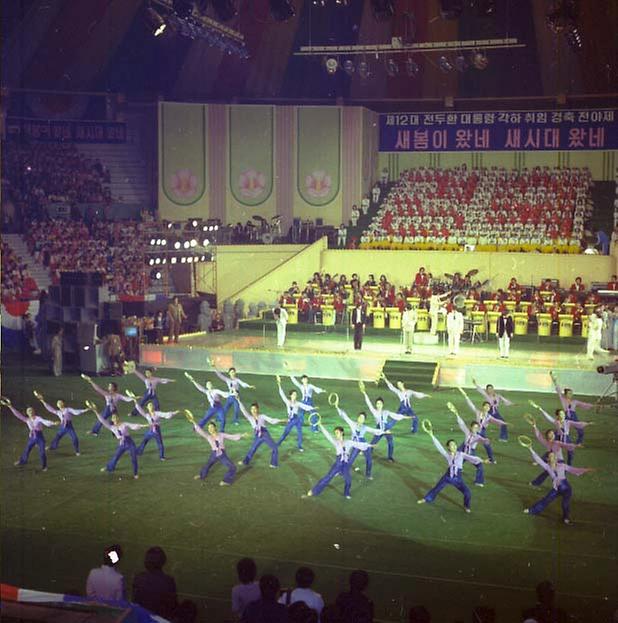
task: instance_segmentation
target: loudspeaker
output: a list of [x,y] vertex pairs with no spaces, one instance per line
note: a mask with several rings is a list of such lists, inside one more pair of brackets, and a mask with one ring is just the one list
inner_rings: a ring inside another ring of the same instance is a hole
[[111,303],[104,303],[103,312],[103,318],[106,320],[121,320],[123,311],[121,302],[115,302]]
[[61,273],[61,285],[88,286],[101,286],[103,283],[103,274],[95,272],[87,272],[70,271]]
[[80,370],[82,373],[93,374],[97,374],[106,368],[106,363],[103,356],[101,345],[96,346],[80,347],[79,352],[79,360]]
[[92,323],[79,322],[77,332],[77,340],[80,347],[86,346],[90,346],[94,345],[96,338],[96,325]]

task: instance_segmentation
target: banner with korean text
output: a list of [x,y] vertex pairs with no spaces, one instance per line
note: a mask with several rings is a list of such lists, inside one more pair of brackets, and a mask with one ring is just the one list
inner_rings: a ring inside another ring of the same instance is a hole
[[393,113],[380,115],[380,152],[503,151],[602,150],[618,149],[618,109],[589,109],[585,110],[524,111]]

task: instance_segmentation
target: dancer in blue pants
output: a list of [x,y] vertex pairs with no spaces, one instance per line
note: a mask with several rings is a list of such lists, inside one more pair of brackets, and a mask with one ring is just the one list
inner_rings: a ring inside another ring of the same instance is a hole
[[[556,392],[558,396],[566,416],[566,419],[572,422],[578,422],[579,420],[576,411],[577,407],[585,410],[593,408],[594,404],[578,400],[574,398],[572,389],[568,388],[562,388],[558,382],[554,373],[550,371],[550,376]],[[584,432],[582,428],[577,428],[576,444],[582,444],[584,437]]]
[[260,413],[258,403],[252,403],[250,407],[250,414],[246,409],[239,399],[239,407],[242,414],[248,421],[252,427],[254,432],[254,438],[251,446],[247,454],[243,460],[239,461],[239,465],[249,465],[258,448],[265,443],[271,450],[270,468],[278,468],[278,445],[273,439],[265,425],[265,422],[271,424],[277,424],[286,421],[282,419],[272,418]]
[[[110,419],[112,415],[117,414],[117,406],[119,401],[132,402],[131,398],[118,392],[118,385],[114,382],[109,382],[107,392],[94,383],[90,377],[82,373],[81,378],[91,385],[92,389],[99,394],[105,399],[105,407],[101,415],[104,420]],[[98,420],[88,434],[97,436],[102,426],[103,425]]]
[[[479,426],[479,434],[487,439],[487,426],[491,423],[501,426],[508,426],[508,424],[503,420],[496,418],[490,414],[491,404],[487,401],[483,402],[479,410],[470,399],[464,389],[458,386],[459,391],[462,393],[469,408],[474,414]],[[488,457],[491,463],[496,464],[497,462],[494,457],[491,444],[485,444],[485,448]]]
[[[294,376],[290,376],[290,379],[300,392],[301,402],[306,405],[312,407],[314,406],[313,398],[313,394],[322,394],[325,390],[310,383],[307,375],[302,375],[300,383]],[[316,424],[311,423],[311,428],[312,432],[318,432],[319,430]],[[313,410],[310,414],[311,415],[317,414],[317,411]]]
[[[228,376],[215,369],[214,372],[220,380],[227,384],[229,395],[223,407],[224,416],[226,416],[229,409],[233,408],[234,413],[233,418],[233,424],[237,425],[239,424],[240,394],[240,388],[255,389],[255,387],[245,382],[238,378],[236,368],[230,367],[228,370]],[[214,363],[209,358],[208,363],[214,367]]]
[[303,438],[302,428],[304,423],[304,412],[315,412],[316,408],[298,401],[298,394],[296,390],[289,391],[289,398],[285,396],[281,386],[281,379],[278,374],[276,377],[277,381],[279,394],[286,407],[287,413],[287,424],[282,434],[277,443],[279,447],[287,437],[293,428],[296,428],[297,434],[297,447],[300,452],[305,452],[302,446]]
[[418,504],[429,503],[433,502],[439,493],[448,485],[453,486],[463,494],[464,500],[464,510],[469,513],[470,512],[471,492],[463,480],[463,462],[467,461],[475,465],[484,462],[480,458],[458,450],[456,442],[452,439],[449,439],[446,444],[446,450],[432,432],[429,433],[436,448],[447,462],[448,466],[445,473],[438,482],[424,497],[417,501]]
[[219,432],[214,421],[207,422],[207,433],[199,425],[194,422],[193,417],[190,411],[185,411],[189,420],[193,425],[194,431],[208,442],[211,447],[211,453],[208,460],[201,469],[199,474],[193,477],[196,480],[204,480],[207,476],[213,466],[218,462],[228,469],[219,484],[222,486],[231,485],[234,479],[237,470],[236,466],[227,455],[225,447],[225,440],[237,441],[246,436],[246,433],[238,434],[231,434]]
[[[554,429],[547,429],[543,435],[537,427],[535,422],[533,426],[535,436],[541,445],[545,447],[546,451],[543,456],[543,460],[547,461],[550,452],[554,454],[559,462],[564,461],[563,456],[563,449],[572,453],[577,446],[576,444],[566,442],[562,442],[556,439],[556,433]],[[543,470],[538,476],[530,482],[531,485],[538,486],[544,482],[549,475],[547,471]]]
[[148,425],[141,424],[125,423],[121,422],[117,412],[111,416],[111,423],[100,414],[93,403],[87,401],[86,405],[96,416],[101,425],[109,430],[118,441],[118,446],[114,455],[110,460],[105,467],[100,468],[100,472],[113,472],[115,469],[119,460],[125,452],[129,452],[133,471],[133,475],[135,479],[139,479],[138,470],[138,455],[137,448],[134,441],[131,436],[131,431],[148,428]]
[[[511,406],[513,403],[501,394],[496,393],[494,386],[492,384],[488,384],[483,388],[477,384],[476,379],[471,379],[476,389],[490,405],[489,414],[496,419],[504,422],[504,419],[499,411],[500,402],[507,406]],[[499,442],[508,442],[508,427],[504,424],[500,426]]]
[[[590,422],[577,421],[567,419],[566,415],[564,410],[560,408],[555,410],[555,417],[552,416],[533,401],[529,401],[531,405],[539,411],[554,427],[556,434],[557,441],[567,444],[571,444],[572,440],[570,434],[572,428],[579,430],[593,424]],[[573,463],[574,455],[574,448],[567,448],[567,464],[570,465]],[[576,447],[581,444],[576,444]]]
[[[159,411],[160,405],[156,389],[158,385],[176,382],[172,379],[153,376],[154,369],[148,368],[143,374],[136,369],[133,373],[145,383],[145,391],[143,395],[136,404],[143,408],[148,402],[153,402],[155,410]],[[136,407],[130,414],[134,416],[138,415],[138,411]]]
[[19,460],[14,463],[15,466],[21,466],[27,463],[31,451],[36,446],[38,450],[42,468],[42,471],[47,471],[47,461],[45,441],[43,433],[43,426],[49,427],[56,426],[59,423],[47,420],[36,415],[34,408],[30,407],[26,407],[26,415],[24,415],[12,406],[11,401],[7,398],[0,398],[0,405],[8,407],[16,418],[25,423],[29,430],[28,442]]
[[152,402],[147,403],[146,409],[143,408],[135,395],[127,391],[127,395],[133,397],[136,405],[137,412],[147,421],[149,429],[145,434],[140,445],[137,449],[138,455],[142,455],[146,446],[151,439],[155,439],[159,451],[159,455],[161,462],[166,460],[163,440],[160,425],[161,419],[170,419],[180,411],[176,411],[164,412],[156,410]]
[[225,431],[225,415],[222,403],[220,398],[228,398],[230,394],[221,390],[214,388],[211,381],[207,381],[205,387],[195,381],[192,375],[185,371],[185,377],[194,385],[196,389],[204,394],[208,400],[209,406],[204,415],[197,424],[203,429],[205,425],[213,416],[217,419],[220,431]]
[[396,395],[400,401],[397,413],[410,416],[412,418],[411,431],[414,435],[418,430],[418,418],[411,404],[411,398],[413,397],[417,399],[431,398],[431,395],[415,391],[410,389],[406,389],[405,384],[400,380],[396,381],[396,387],[391,383],[382,371],[381,376],[390,391]]
[[318,496],[336,475],[341,475],[344,480],[344,495],[346,499],[351,499],[351,489],[350,456],[352,449],[357,449],[360,451],[365,451],[373,447],[369,444],[364,442],[357,442],[345,439],[344,428],[339,426],[334,428],[334,439],[321,423],[318,423],[319,429],[329,442],[334,446],[336,453],[336,457],[335,461],[325,476],[311,489],[307,493],[304,497]]
[[68,434],[71,439],[76,456],[80,456],[79,440],[73,425],[72,416],[86,413],[89,409],[80,409],[68,408],[62,400],[57,400],[57,409],[46,402],[42,394],[34,390],[34,395],[43,405],[47,411],[59,418],[60,422],[60,428],[49,446],[48,450],[56,450],[60,441],[64,435]]
[[[366,425],[366,412],[359,412],[356,422],[349,417],[344,410],[336,406],[339,416],[348,424],[352,437],[353,442],[367,443],[365,436],[368,433],[372,434],[379,437],[382,433],[379,429],[370,427]],[[370,445],[363,453],[365,460],[365,475],[367,479],[373,480],[372,471],[372,448]],[[349,464],[352,468],[356,459],[362,451],[355,447],[351,451],[349,458]],[[392,431],[389,430],[384,433],[390,435]],[[355,468],[356,472],[360,468]]]
[[366,393],[364,384],[362,381],[358,383],[361,392],[364,396],[367,407],[374,417],[376,422],[376,426],[379,430],[381,434],[374,436],[371,443],[374,447],[384,437],[386,436],[388,452],[388,460],[394,463],[394,440],[392,434],[387,434],[399,420],[407,419],[411,419],[411,416],[392,412],[384,409],[384,400],[380,397],[377,398],[374,406]]
[[[480,434],[480,426],[476,420],[472,421],[468,427],[465,422],[460,416],[454,406],[449,403],[449,409],[455,414],[459,428],[464,434],[464,441],[459,445],[458,450],[468,455],[476,456],[476,448],[479,443],[486,445],[490,443],[488,439]],[[484,474],[484,467],[483,462],[475,464],[476,472],[474,483],[477,486],[483,487],[485,483]]]
[[523,513],[535,515],[539,514],[554,500],[558,497],[561,497],[562,509],[562,519],[565,524],[570,523],[570,502],[572,494],[571,487],[567,479],[567,472],[577,476],[594,470],[587,468],[578,468],[570,466],[558,460],[556,456],[553,452],[549,452],[547,462],[542,459],[532,448],[529,448],[534,461],[544,469],[552,480],[552,488],[548,494],[528,508],[524,509]]

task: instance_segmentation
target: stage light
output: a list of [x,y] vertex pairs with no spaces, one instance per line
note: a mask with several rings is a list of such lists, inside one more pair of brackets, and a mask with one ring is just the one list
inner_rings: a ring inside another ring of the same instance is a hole
[[163,243],[162,242],[161,239],[157,239],[156,241],[156,245],[159,246]]
[[229,21],[234,18],[237,14],[237,10],[235,5],[232,0],[212,0],[211,3],[220,21],[225,22]]
[[455,68],[460,72],[464,72],[465,71],[467,67],[467,63],[465,58],[463,54],[462,53],[458,53],[454,61]]
[[295,16],[295,10],[294,6],[290,0],[270,0],[270,8],[271,14],[275,21],[284,22]]
[[214,231],[218,231],[219,227],[219,225],[215,225],[214,227]]
[[396,77],[399,71],[399,69],[398,65],[393,58],[389,58],[386,64],[386,70],[387,74],[391,77]]
[[197,241],[196,239],[192,239],[190,242],[190,247],[194,247],[197,246]]
[[198,223],[198,221],[197,220],[193,220],[191,223],[192,227],[195,228],[197,227]]
[[395,12],[394,4],[392,0],[371,0],[371,3],[374,16],[374,19],[379,22],[382,21],[386,21],[390,19],[394,16]]
[[420,70],[420,66],[416,63],[412,57],[409,57],[406,61],[405,65],[407,74],[410,77],[416,77]]
[[180,262],[184,264],[185,262],[186,264],[187,258],[185,257],[181,257],[180,260]]
[[371,73],[369,65],[366,60],[362,60],[358,65],[358,74],[361,79],[366,79],[370,77]]
[[206,232],[208,230],[208,226],[204,225],[202,229],[203,232]]
[[172,229],[174,225],[173,224],[172,222],[171,222],[167,224],[167,228],[170,229]]
[[205,262],[206,261],[206,257],[207,256],[204,255],[200,256],[200,260],[201,262]]
[[155,37],[159,37],[166,29],[166,25],[165,21],[161,15],[152,7],[148,7],[146,11],[146,19],[148,26],[152,33]]
[[157,271],[155,277],[158,281],[159,280],[162,278],[162,273],[159,271]]
[[326,3],[326,0],[313,0],[313,5],[316,6],[321,7],[325,7]]
[[153,237],[150,241],[150,245],[153,246],[155,245],[156,241]]
[[208,231],[213,231],[214,229],[214,228],[211,224],[208,228]]
[[442,57],[441,55],[438,61],[438,64],[440,68],[444,73],[448,73],[452,71],[453,70],[453,66],[450,62],[447,57],[443,55]]
[[180,241],[176,241],[174,244],[174,248],[176,249],[180,249],[181,248],[181,244]]
[[161,263],[161,258],[157,257],[156,259],[155,257],[155,264],[158,265]]
[[187,249],[190,247],[190,243],[189,241],[185,241],[183,245],[184,248]]
[[204,247],[208,246],[210,241],[209,240],[208,238],[207,238],[203,240],[203,245]]
[[481,51],[477,50],[472,52],[471,57],[471,63],[473,67],[479,70],[483,70],[487,68],[489,61],[487,55]]
[[339,64],[336,58],[332,57],[328,57],[325,61],[325,66],[328,74],[332,75],[335,74],[338,68]]
[[167,241],[166,239],[162,239],[161,242],[162,245],[165,246],[167,245]]
[[177,259],[176,257],[172,257],[170,261],[171,264],[175,264],[177,263]]
[[582,40],[581,33],[577,26],[573,25],[565,34],[565,38],[570,48],[577,52],[581,51],[583,45]]
[[152,266],[153,264],[154,266],[154,258],[150,258],[148,262],[148,264]]
[[164,266],[167,262],[167,258],[163,258],[162,263]]

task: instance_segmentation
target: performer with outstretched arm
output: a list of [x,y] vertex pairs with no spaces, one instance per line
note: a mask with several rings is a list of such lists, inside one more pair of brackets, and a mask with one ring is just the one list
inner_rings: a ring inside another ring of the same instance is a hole
[[[572,389],[568,388],[562,388],[558,382],[553,370],[550,374],[554,387],[566,415],[566,419],[573,422],[578,422],[579,420],[576,411],[578,407],[582,409],[590,409],[594,407],[594,404],[578,400],[574,398]],[[584,433],[583,428],[577,427],[577,431],[576,444],[582,444],[584,437]]]
[[[568,420],[564,410],[559,408],[555,410],[555,417],[552,416],[533,401],[528,402],[543,415],[554,427],[556,431],[557,440],[563,443],[572,443],[570,435],[571,427],[579,430],[593,423],[587,422]],[[567,464],[571,465],[573,461],[574,455],[573,449],[567,449]]]
[[[234,413],[233,420],[233,424],[238,425],[239,423],[240,388],[255,389],[255,387],[243,381],[237,377],[237,372],[235,367],[229,367],[227,376],[215,368],[214,371],[218,378],[227,384],[229,394],[223,408],[223,413],[224,417],[223,424],[225,424],[225,417],[229,409],[233,407]],[[214,369],[214,363],[209,358],[208,362]],[[223,425],[221,430],[225,430]]]
[[362,394],[363,394],[368,408],[374,417],[380,434],[375,436],[370,443],[374,448],[382,438],[386,436],[388,452],[387,457],[390,462],[394,462],[394,440],[392,434],[387,434],[394,426],[397,421],[404,419],[411,419],[411,416],[392,412],[384,409],[384,400],[380,396],[375,400],[375,408],[366,392],[364,383],[360,380],[359,387]]
[[80,456],[79,440],[73,425],[72,416],[86,413],[89,409],[77,409],[66,407],[64,401],[58,399],[56,408],[46,402],[42,394],[35,390],[34,395],[40,401],[47,411],[59,418],[60,422],[60,428],[49,446],[48,450],[56,450],[62,437],[67,433],[71,439],[76,456]]
[[283,419],[271,418],[259,412],[259,406],[257,402],[251,404],[249,413],[239,399],[238,403],[241,412],[251,425],[254,432],[254,437],[253,442],[247,454],[243,460],[239,461],[239,465],[249,465],[258,448],[265,443],[271,450],[270,468],[278,468],[278,445],[273,439],[264,423],[277,424],[286,421]]
[[155,439],[159,452],[160,461],[166,461],[163,441],[161,432],[160,423],[161,419],[170,419],[180,411],[174,411],[166,412],[155,410],[153,402],[148,402],[145,410],[138,402],[137,396],[127,390],[127,395],[135,401],[137,411],[148,423],[149,429],[145,434],[141,443],[137,450],[138,455],[142,455],[146,446],[151,439]]
[[287,424],[280,438],[277,443],[279,447],[289,434],[293,428],[296,428],[297,434],[297,447],[300,452],[304,452],[302,445],[303,438],[302,429],[304,421],[304,411],[311,412],[317,410],[313,407],[305,404],[297,400],[298,395],[296,390],[291,390],[287,398],[282,389],[280,376],[276,375],[279,395],[286,406],[287,414]]
[[[477,383],[475,379],[471,379],[477,391],[481,394],[485,401],[489,402],[490,406],[489,414],[496,419],[503,421],[504,420],[499,411],[499,406],[501,402],[506,406],[511,406],[513,403],[501,394],[496,393],[494,386],[491,384],[487,384],[484,389]],[[499,440],[505,443],[508,439],[508,428],[505,424],[500,427],[500,433]]]
[[[491,422],[500,426],[506,426],[509,424],[490,415],[491,404],[487,401],[484,401],[479,410],[470,399],[464,389],[460,387],[457,387],[464,397],[469,408],[474,414],[479,426],[479,434],[486,438],[487,436],[487,427]],[[487,455],[491,463],[495,464],[496,462],[491,444],[489,442],[488,444],[484,444]]]
[[[295,376],[290,376],[290,379],[295,386],[299,389],[302,403],[310,407],[314,407],[313,396],[314,393],[318,395],[326,391],[310,383],[307,375],[302,375],[300,383]],[[318,432],[317,424],[312,424],[311,427],[312,432]],[[318,413],[314,410],[310,414]]]
[[334,428],[334,439],[331,435],[321,423],[318,423],[319,429],[328,441],[334,446],[336,453],[336,459],[327,474],[311,489],[307,493],[304,497],[310,497],[319,495],[335,476],[340,475],[344,478],[344,495],[346,499],[351,499],[351,487],[350,456],[352,449],[357,449],[360,451],[365,451],[373,447],[369,444],[364,442],[358,442],[346,440],[343,427],[338,426]]
[[195,381],[194,377],[189,373],[185,371],[184,375],[195,387],[199,391],[203,393],[206,397],[210,406],[209,407],[202,418],[198,423],[201,429],[214,415],[219,423],[219,428],[223,433],[225,429],[225,416],[223,407],[221,402],[221,398],[228,398],[231,393],[214,388],[212,382],[208,380],[205,387]]
[[100,468],[100,472],[113,472],[120,458],[125,452],[129,452],[133,470],[133,475],[135,479],[139,479],[138,470],[137,449],[134,441],[131,436],[131,431],[148,428],[148,425],[142,424],[125,423],[121,422],[118,413],[114,413],[111,417],[112,424],[99,413],[95,405],[87,400],[86,406],[95,414],[101,425],[108,429],[118,441],[118,446],[114,455],[110,460],[105,467]]
[[19,460],[14,463],[15,467],[25,465],[28,461],[29,455],[33,448],[37,446],[43,472],[47,471],[47,459],[45,441],[43,433],[43,426],[50,427],[59,425],[57,423],[37,416],[33,407],[26,407],[26,416],[12,406],[11,401],[7,398],[0,398],[0,405],[8,407],[15,417],[26,424],[29,430],[28,442]]
[[570,524],[570,502],[572,494],[572,490],[567,478],[567,473],[579,476],[587,472],[594,471],[590,468],[576,468],[559,461],[553,452],[549,452],[547,462],[542,459],[530,446],[529,449],[535,462],[543,468],[552,479],[552,488],[546,495],[531,506],[523,510],[524,513],[534,515],[539,514],[554,500],[560,495],[562,507],[562,519],[565,524]]
[[424,429],[430,436],[435,447],[447,462],[448,466],[445,473],[434,487],[422,498],[417,501],[418,504],[429,503],[433,502],[439,493],[448,485],[453,486],[463,494],[464,500],[464,510],[469,513],[470,512],[471,492],[463,480],[463,466],[464,460],[476,465],[484,461],[478,457],[464,452],[457,449],[457,444],[453,439],[449,439],[446,443],[446,450],[433,433],[429,420],[423,420]]
[[[94,383],[90,377],[84,374],[81,374],[81,378],[91,385],[92,388],[105,399],[105,407],[101,415],[104,420],[108,420],[113,414],[117,414],[117,409],[118,401],[132,402],[132,399],[118,392],[118,385],[114,382],[109,382],[107,392]],[[88,434],[97,436],[102,426],[99,419]]]
[[382,371],[381,376],[390,391],[394,393],[399,399],[400,403],[397,412],[402,415],[406,415],[412,417],[411,430],[412,433],[416,433],[418,429],[418,418],[412,406],[411,401],[412,397],[419,399],[432,397],[428,394],[419,392],[406,388],[402,380],[396,380],[396,387],[391,383]]
[[[166,384],[176,382],[172,379],[153,376],[154,370],[153,368],[147,368],[143,374],[139,370],[135,369],[133,373],[145,384],[145,391],[138,403],[140,407],[144,407],[149,402],[153,402],[155,410],[160,410],[160,405],[156,389],[159,384]],[[138,413],[137,407],[130,414],[136,416]]]
[[[340,417],[348,424],[351,434],[353,442],[368,443],[365,437],[366,433],[370,433],[377,437],[382,435],[382,431],[376,428],[373,428],[366,425],[366,413],[362,411],[358,414],[356,421],[352,421],[343,409],[339,408],[337,399],[335,406]],[[372,446],[369,446],[363,453],[365,460],[365,477],[372,481]],[[352,467],[356,459],[362,451],[355,447],[351,451],[349,458],[349,465]],[[384,433],[390,435],[390,430]]]
[[[459,451],[469,455],[476,456],[476,448],[479,443],[486,445],[490,443],[488,439],[480,434],[480,424],[475,420],[470,423],[469,428],[461,417],[453,404],[449,402],[447,406],[451,412],[455,415],[460,429],[464,434],[464,440],[458,448]],[[476,472],[474,484],[481,487],[485,485],[483,462],[476,463]]]
[[207,462],[201,469],[199,474],[193,477],[196,480],[204,480],[213,466],[218,462],[228,469],[219,484],[222,486],[231,485],[234,479],[237,469],[235,465],[227,455],[225,448],[225,440],[237,441],[246,436],[246,433],[238,434],[230,434],[218,431],[215,421],[208,422],[206,433],[200,425],[196,424],[191,411],[185,410],[186,417],[193,426],[194,431],[208,442],[211,447],[211,453]]

